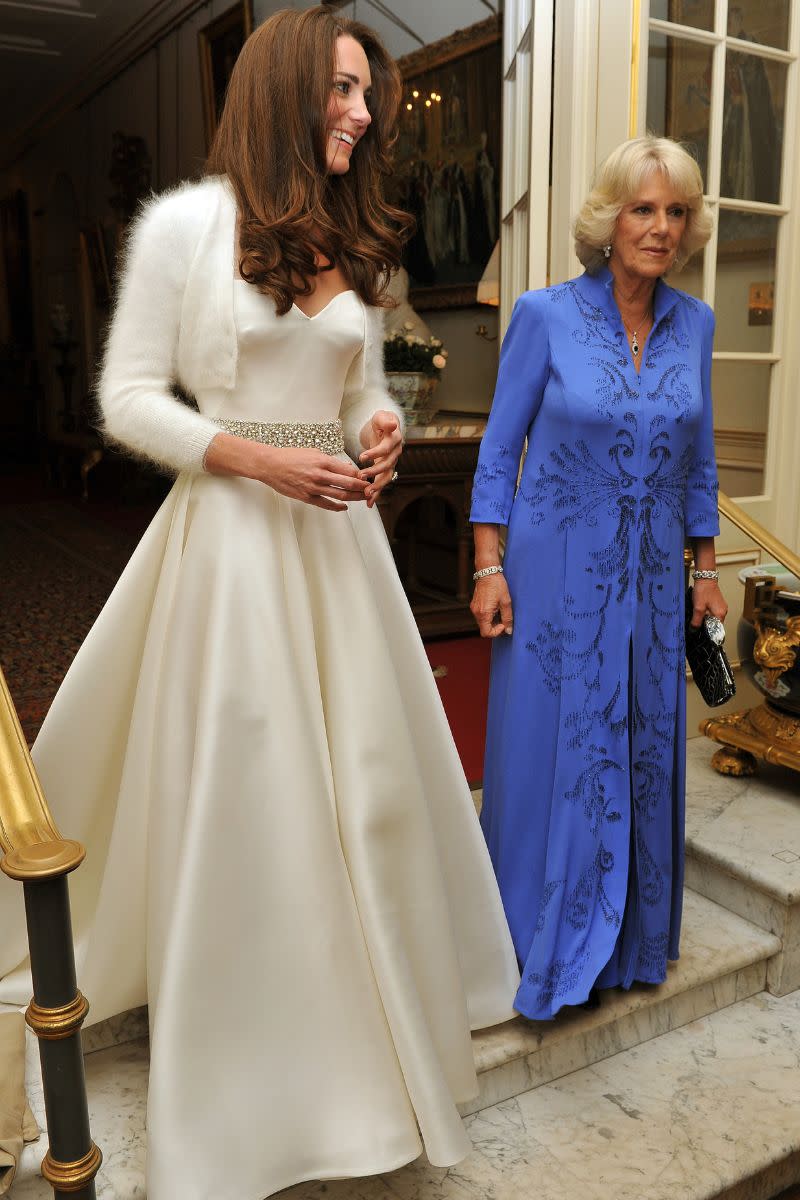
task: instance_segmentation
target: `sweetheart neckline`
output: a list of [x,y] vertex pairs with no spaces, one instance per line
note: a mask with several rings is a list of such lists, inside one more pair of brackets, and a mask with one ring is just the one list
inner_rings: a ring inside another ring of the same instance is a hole
[[[350,288],[337,293],[317,312],[313,314],[308,314],[293,301],[292,309],[298,313],[306,320],[313,321],[319,318],[330,308],[332,304],[342,296],[349,295],[357,295],[354,289]],[[234,276],[234,282],[243,284],[247,287],[253,286],[240,277]]]

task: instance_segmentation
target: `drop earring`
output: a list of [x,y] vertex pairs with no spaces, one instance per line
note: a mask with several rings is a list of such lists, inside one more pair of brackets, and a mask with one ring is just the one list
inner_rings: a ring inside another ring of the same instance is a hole
[[612,248],[610,244],[605,245],[603,248],[605,258],[608,259],[611,257]]

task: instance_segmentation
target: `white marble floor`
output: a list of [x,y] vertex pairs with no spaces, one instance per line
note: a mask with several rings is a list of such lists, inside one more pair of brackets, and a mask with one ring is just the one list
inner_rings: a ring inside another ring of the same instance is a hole
[[[103,1152],[104,1162],[97,1180],[97,1200],[145,1200],[145,1112],[149,1063],[149,1047],[146,1037],[87,1055],[85,1061],[92,1136]],[[47,1148],[44,1105],[36,1039],[28,1030],[26,1073],[29,1101],[43,1132],[39,1140],[26,1146],[17,1176],[10,1193],[12,1200],[52,1200],[52,1191],[40,1175],[39,1167]]]
[[[281,1193],[281,1200],[550,1200],[767,1200],[800,1178],[800,993],[780,998],[762,993],[614,1057],[481,1111],[466,1119],[475,1150],[461,1165],[447,1170],[432,1168],[423,1159],[390,1175],[359,1180],[301,1184]],[[144,1118],[148,1044],[141,1040],[89,1054],[86,1066],[94,1135],[106,1158],[98,1183],[99,1200],[144,1200]],[[45,1147],[45,1137],[27,1148],[11,1200],[50,1200],[51,1193],[36,1172]],[[31,1089],[36,1116],[42,1117],[40,1090]]]

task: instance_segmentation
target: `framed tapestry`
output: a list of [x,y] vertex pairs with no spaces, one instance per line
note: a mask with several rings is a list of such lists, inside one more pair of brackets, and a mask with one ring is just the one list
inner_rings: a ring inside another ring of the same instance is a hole
[[206,146],[209,150],[224,102],[226,90],[234,64],[243,45],[253,28],[252,0],[241,0],[205,26],[198,32],[201,80]]
[[90,281],[94,303],[100,307],[108,307],[111,297],[111,281],[103,229],[100,222],[95,222],[80,231],[79,237],[81,257]]
[[34,316],[28,210],[28,197],[22,190],[17,190],[0,199],[0,252],[3,257],[3,270],[0,274],[0,286],[5,275],[10,339],[17,347],[32,351],[34,347]]
[[398,59],[404,84],[395,159],[395,174],[389,197],[416,218],[416,230],[406,248],[404,262],[411,282],[410,301],[418,310],[463,307],[476,303],[477,286],[499,235],[499,193],[501,142],[501,18],[494,16]]

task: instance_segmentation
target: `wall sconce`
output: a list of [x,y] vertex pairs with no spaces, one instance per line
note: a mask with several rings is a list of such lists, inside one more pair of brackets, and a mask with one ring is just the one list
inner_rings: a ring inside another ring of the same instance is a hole
[[[500,296],[499,276],[500,268],[500,250],[498,241],[495,245],[477,288],[477,302],[495,307],[499,306]],[[486,324],[479,324],[476,330],[476,335],[487,341],[493,342],[497,340],[497,335],[490,337]]]

